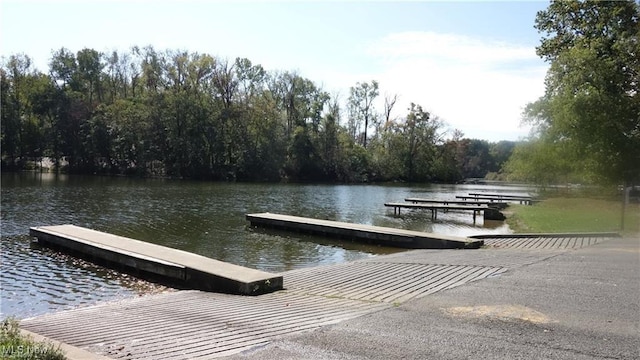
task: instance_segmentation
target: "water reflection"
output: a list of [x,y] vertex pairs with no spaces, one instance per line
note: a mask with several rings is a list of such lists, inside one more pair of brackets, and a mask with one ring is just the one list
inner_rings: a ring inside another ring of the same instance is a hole
[[[181,249],[224,261],[272,272],[279,272],[297,268],[355,260],[397,250],[288,233],[257,231],[249,228],[245,213],[270,212],[463,236],[485,233],[504,233],[510,230],[501,223],[484,223],[481,218],[475,225],[469,212],[451,212],[437,216],[438,220],[432,221],[428,211],[403,211],[403,216],[393,216],[393,210],[383,207],[384,202],[401,201],[408,196],[445,199],[470,191],[505,191],[504,187],[491,187],[479,185],[423,185],[419,186],[251,184],[212,183],[163,180],[73,176],[30,173],[2,174],[1,194],[2,206],[2,314],[17,314],[22,317],[55,309],[137,294],[146,287],[118,274],[68,258],[45,249],[31,247],[28,232],[29,227],[42,225],[73,224]],[[520,192],[528,189],[508,188],[510,192]]]

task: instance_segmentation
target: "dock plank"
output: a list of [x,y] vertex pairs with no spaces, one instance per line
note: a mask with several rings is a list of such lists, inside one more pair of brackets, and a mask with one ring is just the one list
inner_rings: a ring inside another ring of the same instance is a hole
[[282,289],[283,285],[281,276],[220,261],[184,251],[129,238],[72,225],[58,225],[54,226],[31,227],[30,235],[38,238],[39,242],[65,249],[79,255],[105,262],[109,264],[159,276],[172,282],[176,282],[180,285],[202,290],[223,292],[247,295],[256,295]]

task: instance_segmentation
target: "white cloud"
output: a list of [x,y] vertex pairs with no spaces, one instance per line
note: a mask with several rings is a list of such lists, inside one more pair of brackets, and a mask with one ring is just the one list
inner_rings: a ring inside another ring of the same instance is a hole
[[505,139],[514,140],[527,134],[529,129],[520,126],[522,109],[528,103],[534,101],[544,93],[544,77],[547,66],[535,55],[535,48],[499,42],[472,38],[467,36],[426,32],[406,32],[388,35],[368,47],[368,55],[379,65],[380,71],[374,78],[380,81],[382,92],[399,94],[401,98],[396,107],[397,115],[404,115],[410,102],[418,103],[447,122],[450,127],[462,130],[466,136],[494,141]]
[[381,39],[369,48],[369,52],[375,56],[380,56],[390,59],[394,59],[410,57],[427,57],[449,61],[459,64],[490,64],[503,61],[525,60],[538,59],[532,48],[521,46],[515,46],[504,42],[492,41],[483,41],[466,36],[453,34],[441,34],[433,32],[403,32],[389,35]]

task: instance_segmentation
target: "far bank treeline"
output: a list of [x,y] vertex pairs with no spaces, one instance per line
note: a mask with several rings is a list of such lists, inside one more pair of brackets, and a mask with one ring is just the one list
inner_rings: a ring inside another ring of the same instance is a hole
[[34,69],[27,54],[13,55],[3,60],[1,71],[2,170],[22,169],[29,163],[47,157],[71,173],[97,173],[221,180],[262,181],[331,181],[346,182],[402,180],[455,182],[468,177],[479,177],[498,172],[513,150],[515,143],[506,141],[497,143],[463,138],[459,130],[444,141],[444,123],[414,103],[402,118],[391,118],[397,96],[386,96],[383,109],[375,109],[374,102],[380,95],[377,81],[358,83],[351,88],[344,110],[339,98],[326,92],[314,82],[293,72],[269,72],[247,59],[225,60],[205,54],[134,47],[128,52],[102,53],[92,49],[83,49],[75,53],[64,48],[52,53],[47,74]]

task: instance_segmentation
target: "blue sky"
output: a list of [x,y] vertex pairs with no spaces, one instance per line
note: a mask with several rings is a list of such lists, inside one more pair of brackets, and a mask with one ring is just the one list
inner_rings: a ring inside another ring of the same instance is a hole
[[106,52],[116,49],[126,51],[132,46],[152,45],[157,49],[187,50],[230,59],[245,57],[269,70],[296,71],[344,100],[355,82],[378,80],[382,94],[399,94],[394,116],[405,116],[410,102],[417,103],[445,121],[450,129],[459,128],[468,137],[492,140],[514,140],[526,136],[529,128],[520,126],[522,108],[543,94],[547,65],[534,54],[541,36],[533,27],[536,12],[547,8],[548,2],[503,1],[499,2],[469,1],[430,2],[246,1],[28,1],[0,0],[0,46],[2,57],[21,52],[29,55],[38,69],[45,71],[52,51],[64,47],[76,52],[86,47]]

